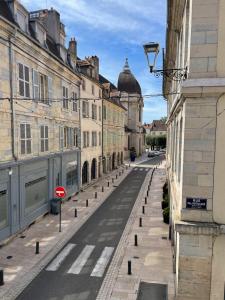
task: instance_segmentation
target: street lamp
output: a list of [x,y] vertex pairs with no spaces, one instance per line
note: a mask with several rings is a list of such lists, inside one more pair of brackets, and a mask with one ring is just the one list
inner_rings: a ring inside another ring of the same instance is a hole
[[[160,50],[160,47],[158,43],[152,42],[150,42],[143,45],[144,51],[147,58],[148,65],[150,70],[150,73],[153,73],[157,78],[161,76],[165,76],[172,80],[176,81],[185,80],[187,77],[187,66],[186,68],[178,69],[169,69],[155,70],[154,67],[155,69],[156,60]],[[164,50],[163,48],[163,52],[164,54]]]

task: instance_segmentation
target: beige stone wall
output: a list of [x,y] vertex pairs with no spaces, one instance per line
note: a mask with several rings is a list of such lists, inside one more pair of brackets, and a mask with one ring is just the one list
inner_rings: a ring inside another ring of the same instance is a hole
[[[68,87],[69,93],[68,97],[72,97],[72,91],[76,92],[79,96],[79,90],[80,78],[76,74],[46,51],[39,46],[33,41],[18,31],[15,37],[12,38],[12,81],[13,90],[12,92],[14,104],[15,118],[15,154],[18,159],[24,159],[35,156],[44,155],[61,151],[59,140],[59,126],[75,128],[79,128],[79,112],[72,111],[72,102],[69,101],[69,109],[63,109],[62,98],[62,85]],[[0,119],[4,121],[4,125],[0,128],[1,134],[4,139],[0,147],[0,161],[12,160],[11,131],[11,114],[9,101],[4,101],[0,103]],[[33,88],[32,71],[33,69],[44,75],[48,76],[52,78],[52,97],[49,105],[44,104],[39,101],[34,101],[33,96]],[[1,61],[0,72],[0,97],[10,97],[9,76],[9,43],[0,40],[0,52],[5,59]],[[29,83],[30,99],[24,99],[19,95],[18,84],[18,63],[21,63],[29,67]],[[31,125],[32,145],[32,153],[28,155],[21,155],[20,146],[20,124],[26,122]],[[40,152],[40,125],[45,125],[49,126],[49,151]],[[6,38],[12,28],[4,22],[0,20],[0,35]],[[75,147],[62,149],[65,151]]]
[[[98,165],[99,161],[102,165],[102,145],[103,144],[99,145],[99,131],[102,137],[102,100],[93,100],[95,99],[99,99],[99,90],[101,90],[101,86],[96,81],[92,80],[86,76],[82,75],[82,80],[85,80],[85,90],[81,88],[80,92],[81,102],[81,175],[82,173],[82,167],[85,161],[87,161],[89,169],[88,173],[89,175],[88,182],[92,181],[91,180],[91,168],[92,160],[95,159],[97,160],[97,168],[96,172],[97,178],[99,170]],[[82,106],[84,101],[88,101],[89,105],[89,117],[85,118],[82,115]],[[83,148],[83,132],[88,130],[89,134],[89,147]],[[97,105],[97,120],[92,119],[92,104]],[[93,131],[97,132],[97,146],[92,146],[92,133]],[[100,121],[99,114],[99,107],[101,110],[101,119]],[[92,86],[94,86],[94,96],[92,93]],[[102,173],[102,169],[100,169],[100,173]]]

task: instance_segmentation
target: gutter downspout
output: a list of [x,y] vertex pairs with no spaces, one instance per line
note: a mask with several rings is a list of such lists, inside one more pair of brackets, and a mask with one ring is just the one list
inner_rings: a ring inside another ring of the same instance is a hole
[[[101,142],[102,148],[102,176],[104,172],[103,164],[104,162],[103,163],[104,153],[104,133],[103,118],[103,114],[104,100],[102,96],[102,144]],[[103,94],[103,89],[102,92]]]
[[12,156],[15,161],[19,160],[18,159],[15,153],[15,112],[14,108],[13,89],[13,62],[12,49],[12,45],[11,38],[8,39],[9,45],[9,74],[10,92],[10,98],[11,116],[11,142],[12,152]]

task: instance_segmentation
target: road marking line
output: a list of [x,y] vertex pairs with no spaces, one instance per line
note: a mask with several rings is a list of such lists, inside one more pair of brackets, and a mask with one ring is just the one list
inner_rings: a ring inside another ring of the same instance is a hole
[[112,254],[114,249],[114,247],[105,247],[103,251],[94,268],[90,276],[95,277],[102,277]]
[[86,263],[91,254],[95,247],[96,246],[91,245],[87,245],[83,250],[75,261],[72,265],[70,269],[69,269],[67,273],[75,274],[79,274],[82,269]]
[[137,171],[138,169],[139,168],[134,168],[134,171]]
[[46,269],[46,271],[56,271],[60,266],[65,259],[76,245],[74,244],[68,243],[70,244],[67,244],[64,248],[55,258],[48,266]]
[[143,171],[143,168],[138,169],[141,171]]

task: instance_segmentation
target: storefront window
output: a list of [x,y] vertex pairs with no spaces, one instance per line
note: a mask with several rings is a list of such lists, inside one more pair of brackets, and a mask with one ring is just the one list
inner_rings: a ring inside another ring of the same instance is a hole
[[38,208],[46,202],[47,202],[48,198],[47,178],[45,177],[47,176],[42,176],[44,177],[41,177],[32,181],[27,182],[25,185],[25,193],[26,199],[25,213],[26,215],[32,212],[36,209]]
[[73,162],[69,162],[67,165],[66,180],[66,184],[67,188],[70,188],[76,184],[77,178],[77,162],[75,161],[71,161]]
[[0,190],[0,229],[1,229],[7,226],[8,224],[8,206],[7,201],[8,199],[7,190]]

